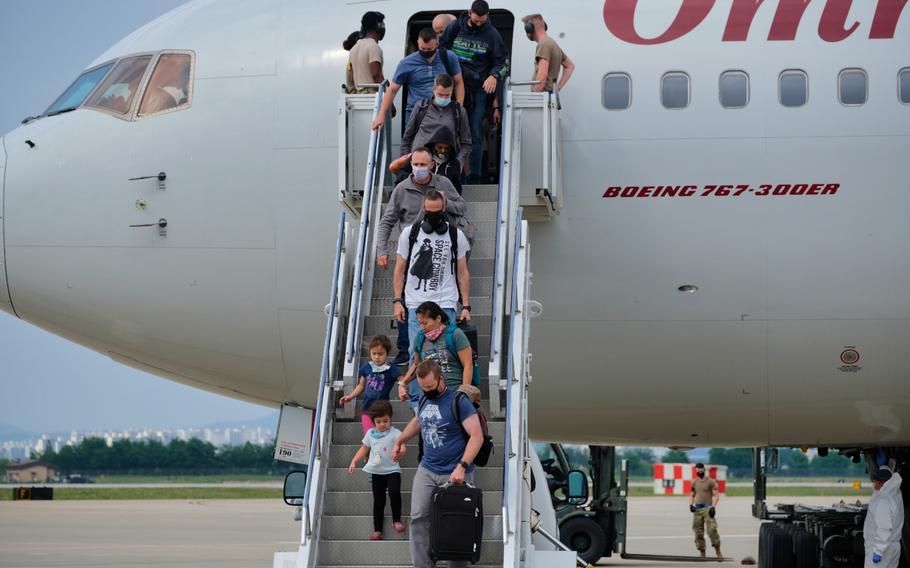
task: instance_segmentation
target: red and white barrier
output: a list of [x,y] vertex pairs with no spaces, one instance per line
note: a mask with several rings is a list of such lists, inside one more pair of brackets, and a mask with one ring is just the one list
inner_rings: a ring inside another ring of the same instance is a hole
[[[658,463],[654,466],[654,495],[690,495],[692,480],[696,478],[694,464],[686,463]],[[705,464],[706,474],[717,481],[719,493],[725,494],[726,488],[727,466]]]

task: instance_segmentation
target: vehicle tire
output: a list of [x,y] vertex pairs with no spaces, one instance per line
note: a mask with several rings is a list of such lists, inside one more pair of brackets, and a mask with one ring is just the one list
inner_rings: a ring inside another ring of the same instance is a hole
[[770,535],[775,526],[771,521],[760,524],[758,554],[758,568],[770,568],[769,559],[770,561],[770,543]]
[[794,563],[794,568],[818,568],[820,565],[820,559],[819,555],[820,544],[817,536],[804,530],[798,530],[792,534],[793,539]]
[[825,568],[848,568],[855,565],[862,565],[863,561],[863,557],[857,555],[856,547],[854,541],[849,537],[841,534],[837,534],[829,537],[825,540],[823,546],[822,566]]
[[793,541],[790,533],[785,529],[775,524],[770,524],[772,528],[768,529],[764,547],[760,548],[760,560],[765,568],[794,568]]
[[584,517],[572,517],[560,525],[560,540],[578,554],[585,561],[594,565],[606,553],[607,539],[601,526],[590,518]]

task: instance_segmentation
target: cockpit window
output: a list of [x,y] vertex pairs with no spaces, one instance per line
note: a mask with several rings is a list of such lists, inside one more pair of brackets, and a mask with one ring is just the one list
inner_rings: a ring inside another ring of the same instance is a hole
[[183,53],[166,53],[161,55],[154,69],[139,107],[138,116],[145,116],[188,107],[190,103],[191,91],[191,80],[192,60],[191,55]]
[[119,61],[111,72],[87,102],[86,106],[101,108],[119,114],[127,114],[131,108],[135,96],[146,69],[152,58],[151,54],[127,58]]
[[104,77],[113,66],[112,62],[90,70],[80,75],[58,99],[45,111],[44,115],[50,115],[73,109],[78,108],[95,87]]

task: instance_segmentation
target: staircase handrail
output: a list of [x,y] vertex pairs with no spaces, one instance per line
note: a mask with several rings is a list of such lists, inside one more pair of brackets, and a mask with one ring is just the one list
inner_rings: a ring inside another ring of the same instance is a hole
[[[384,169],[388,150],[388,144],[383,144],[383,138],[387,143],[390,138],[390,121],[386,119],[383,128],[371,131],[368,159],[364,182],[364,188],[359,229],[357,251],[355,259],[353,289],[345,354],[346,363],[351,363],[355,356],[355,347],[362,332],[361,323],[361,310],[363,302],[364,281],[372,276],[372,272],[364,269],[368,248],[368,236],[371,226],[374,222],[373,216],[374,200],[377,196],[381,202],[381,190],[384,172],[376,173],[377,163]],[[385,84],[381,84],[376,95],[372,117],[374,121],[380,111],[385,93]],[[369,259],[370,267],[373,259]]]
[[346,215],[343,211],[340,216],[331,290],[330,301],[327,314],[326,335],[320,373],[320,379],[310,451],[305,489],[303,499],[304,515],[303,544],[309,536],[310,529],[312,525],[312,504],[310,498],[315,475],[318,448],[322,444],[324,424],[323,415],[325,409],[327,393],[331,392],[331,367],[333,363],[335,314],[337,306],[339,292],[341,263],[345,248],[345,227]]
[[[498,191],[497,222],[495,241],[495,255],[493,272],[491,334],[489,377],[501,377],[502,334],[502,319],[504,315],[506,265],[508,250],[508,242],[509,212],[513,209],[508,198],[511,181],[511,157],[512,135],[511,130],[513,118],[511,100],[511,79],[506,77],[504,87],[505,98],[502,121],[502,134],[500,158],[500,178]],[[490,382],[491,402],[499,400],[498,393],[500,386]],[[490,409],[495,414],[499,414],[499,408]]]
[[[510,534],[518,531],[517,516],[514,521],[511,517],[510,489],[511,465],[511,458],[517,456],[513,452],[512,436],[516,433],[512,429],[512,414],[517,411],[514,406],[523,385],[519,384],[523,375],[522,368],[517,379],[515,375],[514,354],[515,346],[521,346],[520,338],[515,338],[516,322],[522,310],[519,305],[518,295],[520,259],[524,222],[516,222],[513,256],[512,285],[511,295],[509,349],[507,364],[506,379],[508,383],[506,391],[505,433],[504,448],[503,483],[503,543],[507,545],[510,539]],[[519,207],[517,219],[521,219],[522,211]]]

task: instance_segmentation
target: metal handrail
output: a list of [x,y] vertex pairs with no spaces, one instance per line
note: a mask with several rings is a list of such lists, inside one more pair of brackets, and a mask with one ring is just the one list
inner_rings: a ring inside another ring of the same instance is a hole
[[[380,138],[384,133],[380,130],[372,130],[370,137],[370,143],[367,168],[364,183],[364,192],[361,210],[361,217],[359,229],[357,254],[355,262],[354,287],[352,295],[352,299],[346,346],[346,361],[350,362],[354,359],[355,341],[359,331],[360,315],[363,291],[363,262],[367,247],[368,230],[371,219],[373,194],[375,190],[376,166],[380,149]],[[376,96],[372,118],[375,119],[380,110],[385,92],[384,84],[379,87]],[[380,174],[379,179],[384,179]],[[385,125],[382,130],[387,129]]]
[[326,329],[326,336],[320,374],[319,392],[317,402],[312,435],[307,479],[303,499],[306,527],[311,526],[311,515],[309,500],[316,463],[317,447],[322,438],[320,430],[321,418],[325,405],[325,394],[330,381],[330,372],[333,330],[335,322],[335,313],[337,301],[341,260],[343,254],[345,237],[345,220],[346,216],[343,211],[340,216],[332,285]]
[[[511,432],[511,417],[515,397],[511,395],[511,385],[513,380],[514,366],[513,350],[515,345],[514,333],[516,324],[517,301],[518,291],[518,258],[520,251],[522,232],[522,226],[519,221],[516,225],[513,261],[512,286],[512,292],[510,312],[510,326],[509,345],[506,376],[510,386],[506,390],[506,403],[504,453],[503,480],[503,523],[504,527],[503,536],[504,542],[508,540],[509,528],[508,518],[510,505],[509,500],[508,484],[509,478],[512,430]],[[518,219],[521,219],[522,209],[518,208]]]
[[[498,361],[502,350],[502,329],[501,320],[503,309],[499,305],[503,300],[505,282],[500,283],[505,266],[505,259],[500,259],[500,255],[505,253],[507,247],[505,242],[508,220],[504,215],[511,210],[511,204],[506,202],[507,193],[511,182],[511,166],[510,161],[507,157],[511,151],[511,131],[512,115],[510,90],[511,84],[508,76],[504,84],[505,107],[503,115],[500,163],[500,175],[497,210],[497,228],[495,238],[495,245],[496,256],[494,264],[492,300],[492,318],[490,354],[492,360]],[[501,252],[499,243],[503,244]]]

